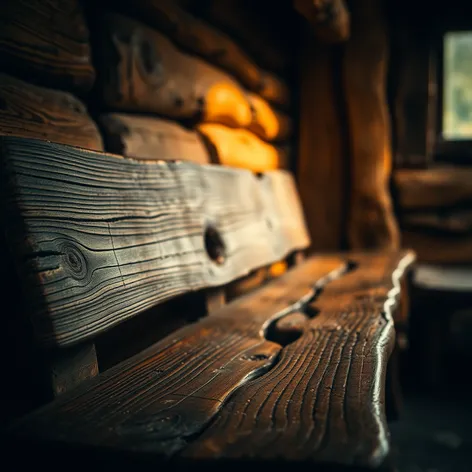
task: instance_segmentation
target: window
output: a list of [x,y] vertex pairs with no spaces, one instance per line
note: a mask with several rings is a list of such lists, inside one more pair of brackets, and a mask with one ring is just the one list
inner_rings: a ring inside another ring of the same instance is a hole
[[442,110],[442,141],[453,141],[472,140],[472,31],[447,32],[443,38],[443,71]]

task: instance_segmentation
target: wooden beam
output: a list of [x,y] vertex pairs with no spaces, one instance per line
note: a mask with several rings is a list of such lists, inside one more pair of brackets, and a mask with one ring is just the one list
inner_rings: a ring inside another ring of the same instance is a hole
[[427,233],[420,231],[404,230],[402,233],[402,247],[413,249],[416,252],[419,263],[437,264],[472,264],[472,238],[470,235],[464,236],[446,235],[442,235]]
[[394,174],[394,183],[399,205],[402,210],[433,209],[448,207],[462,203],[472,201],[472,169],[459,167],[441,167],[422,170],[397,170]]
[[[270,70],[277,71],[286,70],[292,59],[288,37],[282,33],[284,24],[278,24],[274,19],[273,12],[281,2],[267,4],[262,2],[256,3],[252,0],[223,0],[204,2],[200,0],[183,0],[187,8],[205,18],[208,22],[229,33],[246,50],[255,58],[257,62]],[[287,23],[290,19],[286,17],[281,19]]]
[[351,36],[346,45],[343,74],[346,105],[350,139],[350,167],[351,181],[350,210],[347,233],[350,249],[383,248],[395,248],[399,246],[399,234],[397,222],[394,216],[389,188],[392,163],[389,114],[386,95],[386,77],[388,58],[388,31],[386,19],[382,11],[384,5],[376,0],[359,0],[352,4],[351,19]]
[[196,54],[233,75],[246,87],[250,90],[258,93],[264,98],[278,105],[287,106],[290,102],[290,92],[284,81],[275,75],[261,69],[257,63],[232,39],[225,33],[217,29],[205,21],[193,15],[174,0],[137,0],[131,3],[127,0],[110,1],[105,2],[115,9],[118,8],[127,15],[138,19],[162,32],[169,37],[180,47],[189,52]]
[[[393,349],[395,336],[392,315],[399,302],[400,279],[414,259],[411,253],[386,253],[380,255],[352,257],[358,264],[358,269],[336,278],[325,285],[322,293],[308,306],[318,312],[314,319],[298,320],[298,335],[282,349],[277,363],[266,374],[255,380],[241,385],[227,402],[222,403],[219,413],[204,431],[182,451],[187,458],[203,460],[235,461],[243,458],[248,463],[274,463],[282,458],[287,463],[293,462],[307,470],[311,465],[316,470],[316,463],[341,465],[358,469],[373,470],[381,467],[389,455],[388,429],[385,417],[385,374],[388,360]],[[266,288],[274,286],[299,272],[295,269]],[[268,334],[269,340],[276,340]]]
[[11,135],[48,140],[59,143],[72,145],[94,150],[103,150],[102,138],[96,125],[88,114],[85,106],[79,99],[68,93],[36,86],[27,83],[4,74],[0,74],[0,135]]
[[248,127],[252,120],[251,108],[243,90],[236,81],[227,74],[202,60],[179,51],[165,36],[140,23],[117,14],[105,14],[100,26],[101,42],[96,44],[101,70],[100,92],[107,106],[126,111],[137,111],[154,112],[169,117],[183,119],[200,119],[204,121],[218,122],[237,127]]
[[208,123],[198,125],[197,129],[204,135],[210,144],[214,147],[219,163],[223,165],[248,169],[254,172],[263,172],[270,170],[281,168],[286,168],[288,164],[288,154],[284,148],[279,148],[264,142],[249,131],[241,129],[234,129],[221,125]]
[[[230,470],[263,463],[272,465],[282,460],[292,468],[318,469],[351,467],[358,470],[381,469],[388,462],[390,447],[385,412],[385,375],[395,336],[392,315],[399,302],[400,279],[414,260],[412,253],[403,251],[313,257],[259,290],[178,331],[108,371],[76,392],[59,399],[28,417],[18,421],[7,431],[24,447],[25,442],[38,443],[39,455],[50,461],[50,448],[79,445],[84,448],[85,463],[90,463],[89,449],[95,458],[106,458],[113,450],[121,464],[128,454],[135,463],[145,460],[158,466],[184,468],[202,460],[211,469],[231,464]],[[302,318],[294,319],[294,313],[303,313]]]
[[105,14],[104,21],[100,23],[103,40],[96,46],[102,54],[97,62],[101,68],[100,88],[105,104],[109,107],[126,111],[153,112],[169,117],[204,122],[219,123],[238,128],[251,128],[265,140],[285,139],[290,134],[290,120],[283,114],[274,110],[263,98],[248,94],[233,77],[203,60],[178,50],[167,37],[143,24],[117,14]]
[[138,159],[163,160],[186,160],[200,164],[206,164],[210,162],[210,156],[199,134],[195,131],[186,129],[174,122],[153,117],[125,114],[112,113],[101,116],[99,120],[104,134],[104,139],[107,151]]
[[222,308],[226,303],[226,292],[225,288],[221,287],[216,288],[207,290],[205,295],[206,301],[206,306],[207,314],[211,314]]
[[333,46],[319,43],[307,26],[304,31],[301,47],[300,74],[300,94],[299,141],[297,165],[297,179],[312,243],[311,249],[315,251],[339,250],[342,246],[345,232],[344,225],[346,214],[345,204],[347,189],[346,130],[342,115],[342,109],[338,99],[340,92],[338,59],[339,55]]
[[48,353],[47,362],[50,371],[53,393],[55,397],[75,388],[81,383],[98,375],[99,371],[95,345],[90,343],[85,344],[62,350]]
[[85,91],[90,89],[94,82],[95,74],[91,61],[91,54],[88,29],[79,0],[3,0],[0,4],[0,61],[2,65],[2,71],[11,71],[23,78],[36,82],[41,85],[56,87],[74,91]]
[[280,260],[292,252],[307,247],[309,240],[294,183],[288,172],[273,171],[257,177],[249,171],[181,162],[145,162],[34,140],[5,137],[0,140],[2,173],[7,183],[4,193],[9,243],[19,262],[34,326],[39,343],[48,346],[68,346],[90,338],[160,302],[196,290],[224,285],[258,268]]
[[[15,429],[19,437],[40,434],[45,444],[61,436],[70,444],[76,441],[83,445],[93,445],[101,437],[101,446],[111,447],[114,451],[131,448],[135,454],[139,452],[171,454],[185,447],[187,442],[180,439],[201,431],[220,411],[225,400],[244,383],[269,369],[277,359],[281,346],[266,339],[263,327],[286,311],[300,298],[307,299],[314,294],[314,284],[320,286],[344,271],[344,259],[334,256],[314,259],[289,277],[279,278],[260,293],[244,297],[219,311],[179,330],[130,359],[112,368],[97,381],[81,387],[81,395],[68,395],[47,406],[34,421],[17,422]],[[149,428],[144,426],[162,417],[162,427]],[[119,427],[108,427],[115,424]]]
[[454,234],[458,236],[472,233],[472,211],[469,209],[455,209],[444,212],[420,212],[408,213],[401,215],[401,223],[403,228],[412,229],[440,231],[440,232]]
[[349,12],[345,4],[344,0],[293,0],[295,9],[308,21],[318,39],[329,42],[340,42],[348,39],[350,31],[350,23]]
[[286,140],[291,136],[292,128],[292,120],[285,114],[276,110],[270,106],[268,102],[258,95],[249,93],[247,96],[253,112],[253,120],[249,128],[253,132],[258,136],[267,141],[281,141]]

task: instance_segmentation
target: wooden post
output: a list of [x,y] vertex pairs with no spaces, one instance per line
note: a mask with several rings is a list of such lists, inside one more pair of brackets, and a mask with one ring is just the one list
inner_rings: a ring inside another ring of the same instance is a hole
[[351,15],[351,36],[346,46],[343,75],[350,138],[351,178],[350,212],[347,231],[349,244],[352,249],[379,248],[394,248],[399,246],[399,230],[393,211],[389,188],[392,162],[390,132],[390,122],[386,94],[386,76],[388,56],[388,31],[381,3],[376,0],[359,0],[353,4]]
[[85,344],[59,351],[48,357],[47,364],[51,378],[51,386],[53,395],[57,396],[68,391],[77,386],[82,382],[98,375],[99,371],[95,345],[92,343],[85,343]]
[[300,124],[299,153],[297,164],[297,179],[312,243],[311,249],[316,251],[329,250],[339,250],[342,245],[344,231],[346,182],[346,135],[339,96],[341,91],[340,83],[335,79],[340,75],[336,68],[339,57],[337,47],[319,43],[307,25],[302,40],[300,99]]
[[226,301],[226,292],[224,287],[218,287],[216,288],[208,289],[206,295],[206,302],[207,314],[211,314],[219,309],[225,305]]

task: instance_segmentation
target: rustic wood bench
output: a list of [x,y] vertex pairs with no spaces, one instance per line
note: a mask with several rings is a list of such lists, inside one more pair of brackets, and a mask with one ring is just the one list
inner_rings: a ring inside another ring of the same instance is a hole
[[[415,256],[407,252],[347,253],[315,256],[295,265],[282,276],[186,325],[143,351],[58,396],[54,401],[8,426],[3,439],[16,460],[54,461],[64,452],[69,463],[89,466],[91,459],[147,467],[164,459],[168,465],[183,466],[202,460],[207,466],[224,463],[238,467],[247,462],[270,464],[280,459],[295,464],[309,463],[370,469],[385,465],[389,456],[389,435],[385,415],[385,378],[395,336],[392,315],[398,307],[401,278]],[[295,186],[289,173],[275,170],[259,176],[245,170],[180,162],[140,161],[32,139],[5,137],[0,141],[7,236],[21,274],[38,344],[61,355],[75,346],[91,345],[97,336],[152,306],[185,293],[222,286],[259,268],[308,247],[309,240]]]

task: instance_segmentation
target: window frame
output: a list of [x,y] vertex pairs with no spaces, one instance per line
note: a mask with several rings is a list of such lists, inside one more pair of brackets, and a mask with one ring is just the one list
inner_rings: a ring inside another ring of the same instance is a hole
[[467,27],[449,27],[440,30],[434,43],[434,47],[436,62],[436,69],[435,73],[436,77],[436,113],[434,155],[433,157],[435,161],[470,164],[472,160],[472,138],[456,140],[450,139],[444,139],[442,134],[443,128],[444,94],[444,50],[445,34],[452,32],[470,32],[472,36],[472,29],[470,25]]

